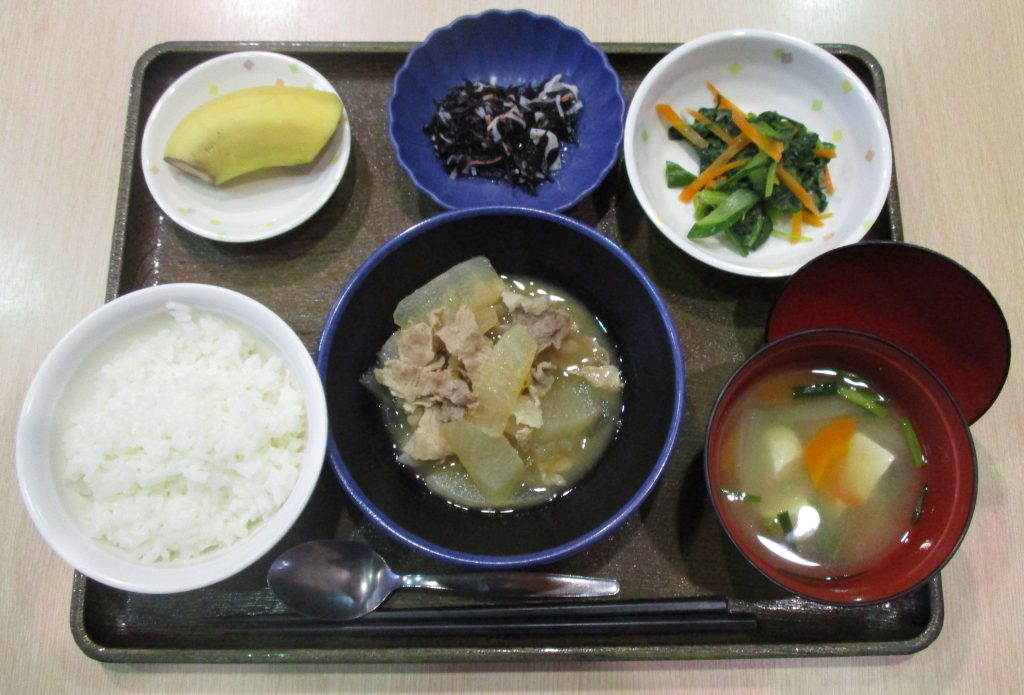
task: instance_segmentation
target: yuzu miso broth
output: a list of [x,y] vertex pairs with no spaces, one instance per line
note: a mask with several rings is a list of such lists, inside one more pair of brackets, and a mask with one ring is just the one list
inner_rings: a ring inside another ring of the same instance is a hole
[[737,401],[724,425],[720,488],[713,491],[742,534],[774,556],[778,566],[794,574],[824,579],[854,575],[895,549],[918,519],[927,489],[924,478],[926,462],[912,423],[900,407],[859,376],[827,368],[778,371],[765,377]]
[[393,316],[397,329],[379,351],[377,364],[364,378],[364,383],[378,396],[399,464],[407,466],[431,492],[458,506],[489,511],[501,511],[539,504],[570,490],[594,465],[616,433],[621,420],[623,382],[617,352],[599,320],[583,304],[561,289],[535,279],[499,276],[485,257],[476,257],[452,267],[400,301]]

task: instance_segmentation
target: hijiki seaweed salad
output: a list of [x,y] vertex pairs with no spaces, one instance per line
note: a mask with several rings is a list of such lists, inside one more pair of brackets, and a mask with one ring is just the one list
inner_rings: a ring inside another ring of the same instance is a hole
[[492,83],[468,81],[449,90],[444,99],[436,104],[436,113],[424,129],[433,143],[434,150],[450,177],[467,176],[498,180],[523,188],[535,196],[539,185],[551,179],[552,174],[562,167],[562,147],[576,142],[576,122],[582,106],[576,86],[561,81],[561,75],[556,75],[542,84],[503,86]]

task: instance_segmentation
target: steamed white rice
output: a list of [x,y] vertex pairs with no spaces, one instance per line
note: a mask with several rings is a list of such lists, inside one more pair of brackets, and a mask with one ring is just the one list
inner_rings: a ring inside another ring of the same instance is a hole
[[62,417],[58,462],[74,517],[89,536],[114,545],[133,558],[146,563],[186,562],[231,546],[252,533],[285,502],[297,480],[305,442],[306,416],[303,398],[286,364],[267,347],[239,327],[216,316],[194,312],[181,304],[168,304],[168,315],[83,375]]

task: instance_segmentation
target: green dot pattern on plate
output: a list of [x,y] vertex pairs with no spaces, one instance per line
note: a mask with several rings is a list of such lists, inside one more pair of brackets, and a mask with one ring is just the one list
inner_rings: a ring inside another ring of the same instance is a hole
[[289,69],[293,74],[298,73],[299,69],[298,65],[294,64],[289,64]]
[[838,129],[833,131],[831,139],[832,143],[837,143],[843,140],[843,131]]
[[643,129],[641,132],[641,138],[643,142],[647,142],[649,138],[649,134],[647,130]]
[[850,93],[853,89],[853,84],[848,80],[844,80],[841,85],[841,89],[843,93]]
[[213,218],[215,219],[210,219],[209,222],[212,225],[220,225],[221,221],[218,219]]
[[816,112],[821,112],[823,109],[823,101],[820,99],[814,99],[811,106],[812,110]]
[[728,71],[733,75],[737,74],[741,70],[741,66],[739,62],[734,62],[729,66]]
[[219,92],[219,87],[216,85],[211,85],[208,90],[209,94],[216,96]]

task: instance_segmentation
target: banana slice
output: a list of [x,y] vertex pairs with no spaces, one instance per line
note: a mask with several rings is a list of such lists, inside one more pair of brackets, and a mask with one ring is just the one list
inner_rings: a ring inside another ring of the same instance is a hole
[[251,87],[225,94],[201,105],[186,116],[174,130],[167,143],[163,159],[170,164],[213,185],[221,185],[247,173],[271,167],[283,167],[307,164],[313,161],[335,132],[343,115],[342,103],[334,93],[308,88],[284,86]]

